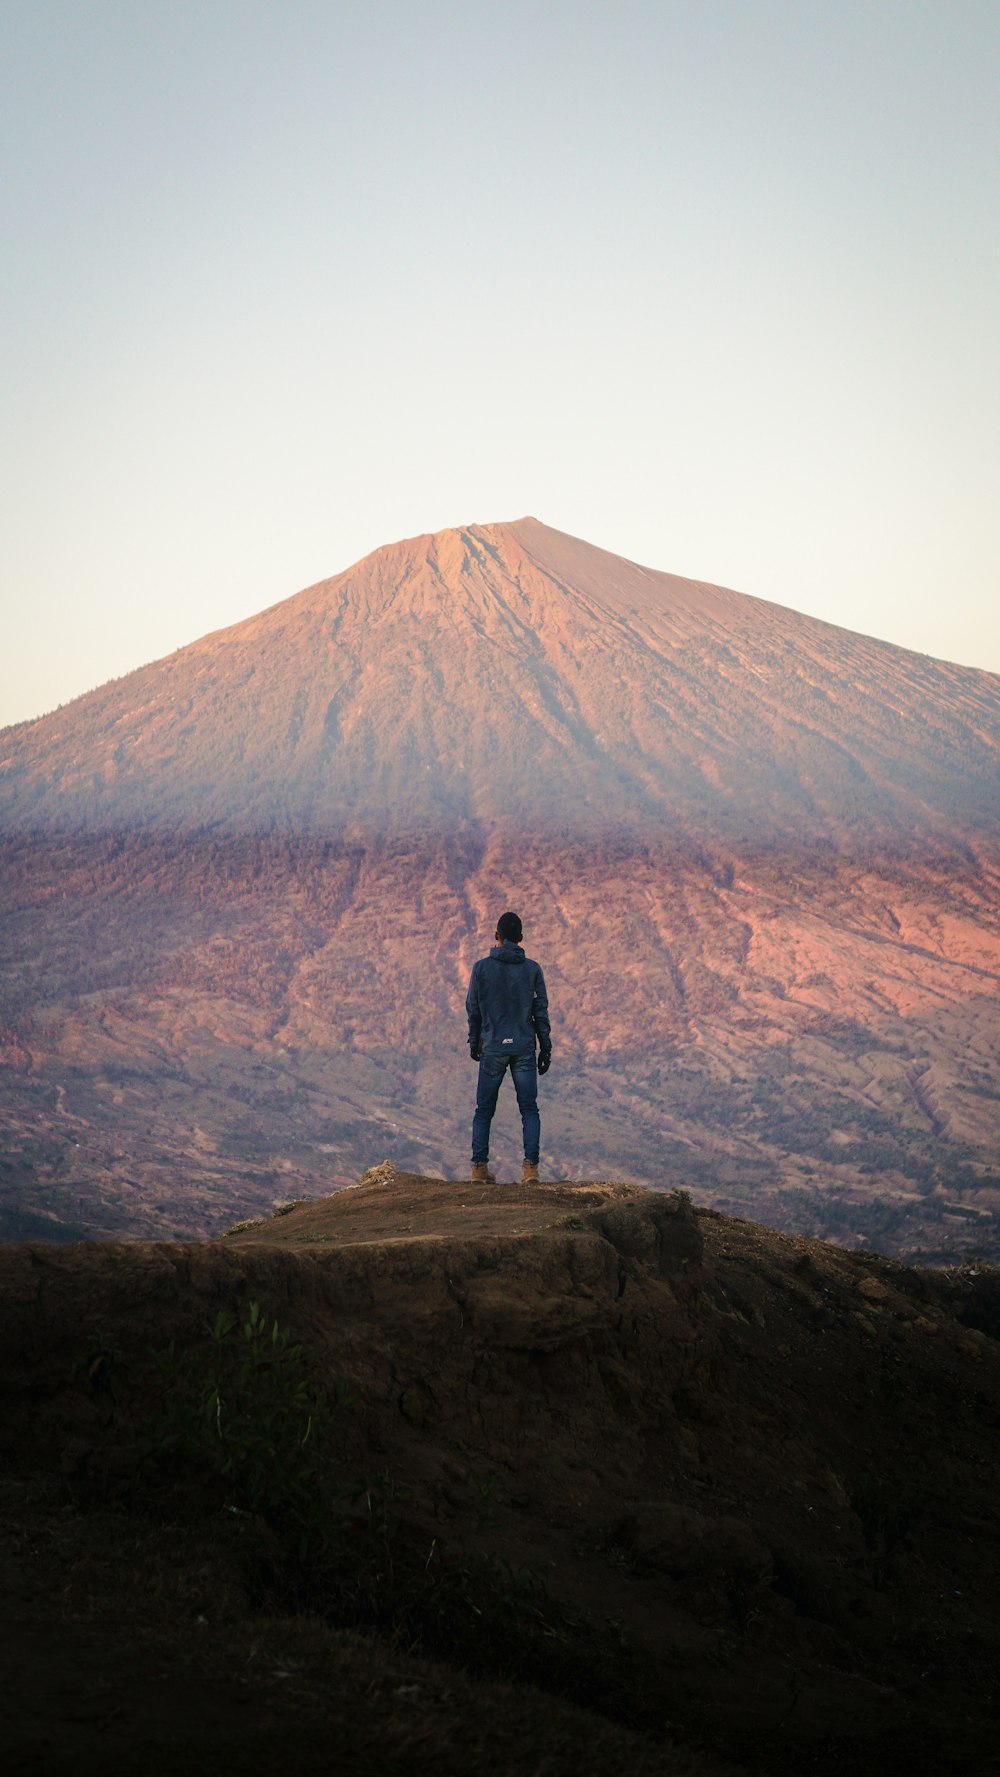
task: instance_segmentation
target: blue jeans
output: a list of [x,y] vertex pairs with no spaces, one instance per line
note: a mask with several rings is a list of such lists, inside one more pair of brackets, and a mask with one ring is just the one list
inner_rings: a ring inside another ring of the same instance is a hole
[[504,1075],[509,1065],[522,1121],[524,1158],[537,1166],[539,1159],[540,1135],[540,1120],[537,1105],[537,1073],[534,1047],[529,1051],[493,1047],[483,1051],[480,1058],[476,1105],[472,1133],[472,1158],[474,1162],[487,1162],[489,1157],[490,1129]]

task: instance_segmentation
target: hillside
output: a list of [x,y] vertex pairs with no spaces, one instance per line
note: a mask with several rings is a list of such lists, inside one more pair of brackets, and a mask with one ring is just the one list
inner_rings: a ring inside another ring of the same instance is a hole
[[329,834],[451,829],[510,821],[533,834],[667,825],[674,841],[838,838],[911,839],[914,832],[994,831],[1000,744],[1000,697],[995,676],[931,660],[741,594],[640,567],[528,518],[511,524],[473,525],[392,545],[256,617],[194,643],[37,721],[6,730],[0,763],[0,827],[11,828],[199,827]]
[[[0,1166],[0,1230],[10,1238],[191,1236],[352,1179],[373,1149],[419,1172],[457,1177],[466,1161],[472,1089],[461,1009],[471,963],[488,949],[499,910],[515,905],[550,984],[557,1060],[543,1090],[548,1173],[629,1177],[794,1229],[937,1264],[970,1252],[999,1253],[1000,680],[861,637],[755,598],[647,569],[527,519],[459,528],[389,546],[320,585],[0,737],[0,1097],[8,1136]],[[499,1123],[497,1161],[514,1168],[514,1129]]]
[[[990,1768],[997,1665],[995,1468],[1000,1420],[999,1296],[996,1272],[934,1273],[784,1235],[617,1182],[471,1192],[383,1165],[350,1189],[209,1243],[0,1248],[0,1432],[5,1468],[4,1733],[17,1771],[195,1771],[329,1768],[407,1773],[750,1773],[955,1774]],[[200,1425],[204,1364],[220,1360],[219,1313],[231,1318],[239,1348],[255,1301],[266,1325],[248,1413],[245,1370],[234,1369],[204,1444],[179,1442],[189,1398]],[[317,1535],[314,1499],[353,1499],[329,1548]],[[307,1348],[304,1372],[271,1343],[271,1316]],[[255,1416],[264,1415],[281,1467],[255,1456]],[[344,1403],[327,1429],[317,1402],[338,1383]],[[288,1404],[299,1430],[282,1446]]]

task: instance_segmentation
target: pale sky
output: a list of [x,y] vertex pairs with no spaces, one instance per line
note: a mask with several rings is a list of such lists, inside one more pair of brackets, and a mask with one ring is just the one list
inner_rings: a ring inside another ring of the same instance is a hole
[[0,106],[3,334],[0,723],[29,717],[336,572],[379,544],[448,525],[532,515],[653,567],[725,584],[919,650],[1000,672],[1000,5],[988,0],[274,0],[0,0],[3,46]]

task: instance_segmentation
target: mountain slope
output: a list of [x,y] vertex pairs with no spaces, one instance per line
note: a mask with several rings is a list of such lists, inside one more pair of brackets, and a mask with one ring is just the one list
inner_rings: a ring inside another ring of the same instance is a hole
[[1000,687],[994,676],[936,662],[733,592],[655,573],[526,519],[513,524],[465,527],[383,548],[344,573],[6,735],[0,761],[0,820],[4,825],[163,824],[290,827],[313,832],[489,822],[510,819],[534,828],[662,824],[689,836],[837,835],[979,825],[995,812],[1000,756]]
[[[373,1148],[416,1170],[459,1176],[466,1162],[473,1079],[464,1045],[464,988],[504,906],[518,907],[550,984],[557,1063],[542,1087],[546,1170],[690,1186],[706,1201],[797,1229],[936,1261],[997,1244],[1000,1203],[1000,844],[997,839],[1000,681],[843,631],[759,600],[646,569],[528,520],[447,531],[394,545],[250,620],[0,736],[0,1092],[8,1136],[0,1165],[0,1225],[11,1237],[190,1233],[353,1178]],[[502,1099],[493,1153],[504,1172],[516,1165],[516,1128]]]

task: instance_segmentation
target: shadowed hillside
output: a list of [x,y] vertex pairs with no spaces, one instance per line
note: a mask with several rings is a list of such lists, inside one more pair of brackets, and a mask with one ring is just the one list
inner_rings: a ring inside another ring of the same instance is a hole
[[327,1201],[305,1203],[208,1245],[25,1246],[0,1249],[5,1534],[7,1733],[19,1770],[141,1770],[216,1770],[237,1752],[246,1770],[327,1769],[333,1746],[346,1771],[759,1773],[949,1774],[989,1768],[997,1665],[995,1468],[1000,1411],[997,1274],[926,1272],[808,1242],[617,1183],[477,1190],[409,1176],[386,1164]]
[[[800,1231],[939,1263],[968,1252],[997,1253],[1000,927],[997,826],[1000,702],[996,677],[927,659],[736,593],[652,571],[529,520],[446,531],[382,549],[340,575],[0,738],[0,1084],[8,1138],[0,1165],[0,1228],[9,1238],[191,1234],[351,1179],[373,1149],[417,1170],[453,1176],[467,1154],[470,1080],[461,1008],[471,963],[488,948],[499,910],[516,905],[551,986],[556,1061],[544,1088],[546,1163],[563,1177],[602,1171],[669,1188]],[[501,1122],[499,1163],[512,1167],[514,1143]]]

